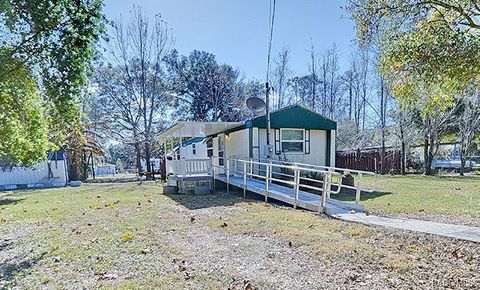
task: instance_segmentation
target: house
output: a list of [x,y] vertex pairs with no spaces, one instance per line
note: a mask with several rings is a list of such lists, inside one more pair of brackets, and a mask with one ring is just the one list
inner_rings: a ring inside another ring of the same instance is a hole
[[[270,116],[271,122],[270,147],[266,145],[267,123],[265,115],[253,118],[243,122],[179,122],[162,133],[161,137],[167,138],[172,137],[196,137],[186,142],[174,159],[203,159],[213,157],[227,157],[250,158],[257,160],[263,160],[269,156],[278,160],[324,166],[335,166],[335,134],[337,127],[336,122],[299,105],[293,105],[272,112]],[[221,158],[218,162],[222,163]]]
[[48,157],[46,161],[40,162],[31,167],[0,168],[0,190],[8,190],[26,188],[33,188],[54,187],[65,186],[68,181],[68,173],[65,153],[62,149],[58,151],[48,153]]
[[194,137],[182,142],[180,147],[180,144],[176,146],[173,150],[174,153],[171,155],[176,155],[177,160],[182,158],[186,159],[207,158],[207,151],[206,138],[202,137]]
[[102,164],[100,165],[96,165],[94,168],[96,177],[97,176],[102,176],[111,175],[115,175],[116,171],[116,165],[114,164]]

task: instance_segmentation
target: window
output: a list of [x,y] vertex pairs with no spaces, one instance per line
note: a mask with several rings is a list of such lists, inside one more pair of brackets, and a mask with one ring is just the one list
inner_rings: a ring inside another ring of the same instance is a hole
[[207,150],[207,157],[212,157],[213,155],[213,139],[211,138],[206,142]]
[[224,145],[225,147],[224,138],[225,138],[224,134],[220,134],[219,136],[218,134],[218,150],[219,162],[219,166],[223,166],[225,164],[224,159]]
[[192,154],[195,155],[196,155],[196,144],[194,144],[196,143],[192,144]]
[[281,129],[280,131],[281,147],[281,151],[284,153],[304,153],[305,133],[306,132],[302,129]]

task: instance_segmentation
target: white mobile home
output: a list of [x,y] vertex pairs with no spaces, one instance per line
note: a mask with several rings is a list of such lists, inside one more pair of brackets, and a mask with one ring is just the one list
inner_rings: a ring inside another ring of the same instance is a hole
[[[162,133],[162,137],[197,137],[185,142],[173,157],[175,159],[203,159],[211,157],[227,157],[250,158],[258,160],[262,160],[267,158],[266,131],[267,123],[265,116],[261,116],[242,122],[179,122]],[[271,113],[270,157],[277,160],[324,166],[335,166],[335,142],[336,122],[310,110],[298,105],[293,105]]]
[[251,158],[261,160],[266,159],[270,150],[270,157],[278,160],[324,166],[335,166],[335,142],[336,122],[310,110],[298,105],[293,105],[271,113],[271,121],[270,148],[267,147],[267,123],[266,116],[257,117],[247,121],[242,125],[208,136],[212,139],[207,144],[207,149],[213,156],[226,157]]
[[176,159],[198,159],[207,158],[207,150],[206,139],[203,137],[195,137],[188,140],[184,141],[176,147],[174,149],[172,155],[176,155]]
[[0,190],[8,190],[20,188],[31,188],[52,187],[65,186],[68,181],[67,166],[64,151],[56,151],[58,152],[49,153],[47,161],[40,162],[30,168],[26,167],[0,168]]

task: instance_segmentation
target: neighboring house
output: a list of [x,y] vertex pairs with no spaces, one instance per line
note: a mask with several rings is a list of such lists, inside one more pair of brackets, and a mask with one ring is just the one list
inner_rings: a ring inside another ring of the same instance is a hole
[[[298,105],[295,105],[271,112],[270,157],[279,160],[326,166],[335,166],[335,134],[337,127],[336,122],[310,110]],[[162,138],[179,137],[197,137],[184,142],[179,154],[175,154],[174,159],[199,159],[208,158],[212,156],[263,159],[267,158],[269,148],[266,145],[266,132],[267,122],[265,116],[260,116],[243,122],[179,122],[162,133]]]
[[206,139],[203,137],[195,137],[188,140],[182,142],[181,146],[176,146],[173,151],[175,153],[171,155],[176,155],[176,159],[200,159],[207,158],[207,150]]
[[116,165],[114,164],[103,164],[101,165],[96,165],[94,168],[95,172],[95,176],[102,176],[111,175],[115,175],[116,171]]
[[[150,158],[150,164],[152,168],[155,173],[160,173],[162,163],[162,159],[160,158]],[[145,159],[142,159],[141,162],[142,172],[139,174],[142,175],[144,174],[142,173],[147,171],[147,169]]]
[[7,190],[25,188],[31,188],[54,187],[65,186],[68,181],[67,165],[64,150],[53,152],[48,154],[48,160],[40,162],[30,168],[28,167],[0,168],[0,190]]

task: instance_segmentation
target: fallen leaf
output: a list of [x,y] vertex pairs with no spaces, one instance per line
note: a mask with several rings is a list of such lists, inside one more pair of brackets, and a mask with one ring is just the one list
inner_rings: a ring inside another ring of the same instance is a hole
[[222,228],[226,228],[228,226],[227,223],[224,222],[220,227]]
[[95,275],[98,276],[98,280],[109,280],[116,279],[118,276],[115,274],[109,274],[106,272],[96,272]]
[[315,226],[312,224],[311,224],[307,227],[311,229]]
[[250,281],[246,280],[244,280],[244,290],[254,290],[254,288],[251,283]]
[[152,203],[152,200],[150,199],[148,199],[147,202]]
[[193,216],[191,218],[190,216],[190,221],[192,224],[195,220],[195,217]]
[[133,237],[133,235],[129,233],[125,233],[121,235],[121,239],[124,241],[128,241],[132,239]]
[[461,252],[460,253],[460,248],[456,248],[458,249],[455,249],[452,253],[453,256],[458,259],[459,258],[461,258],[463,256]]

